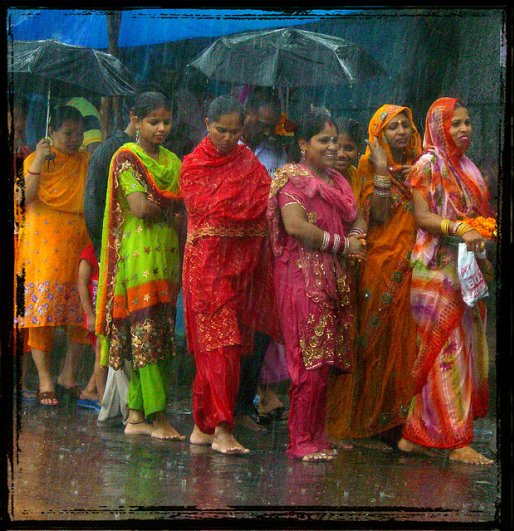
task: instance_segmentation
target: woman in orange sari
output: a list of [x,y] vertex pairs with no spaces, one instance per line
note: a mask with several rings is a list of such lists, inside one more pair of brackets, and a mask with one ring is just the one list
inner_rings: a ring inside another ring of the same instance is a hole
[[[404,424],[413,391],[412,378],[410,372],[416,356],[416,330],[410,307],[410,255],[414,241],[416,228],[410,189],[404,181],[412,165],[421,153],[421,139],[414,125],[410,108],[387,104],[377,110],[370,122],[366,151],[359,161],[358,174],[364,181],[360,202],[368,226],[367,256],[359,278],[358,295],[359,325],[351,404],[333,399],[334,388],[329,403],[327,432],[332,440],[352,438],[355,445],[382,450],[391,450],[391,446],[380,440],[394,434],[390,430]],[[350,413],[342,410],[350,408]]]
[[83,119],[79,112],[70,107],[59,107],[52,112],[49,129],[51,142],[46,137],[38,142],[36,150],[24,160],[24,195],[19,194],[18,201],[25,209],[25,222],[19,233],[19,253],[17,265],[19,275],[24,275],[25,290],[24,309],[19,309],[18,324],[24,329],[28,329],[28,341],[38,373],[39,381],[38,401],[43,405],[56,406],[58,402],[51,376],[51,363],[50,356],[57,327],[67,327],[68,337],[68,347],[63,368],[57,382],[63,391],[78,394],[76,371],[79,357],[88,341],[87,332],[82,328],[83,316],[77,286],[79,257],[82,250],[89,242],[83,215],[83,199],[87,167],[90,154],[79,150],[83,137]]

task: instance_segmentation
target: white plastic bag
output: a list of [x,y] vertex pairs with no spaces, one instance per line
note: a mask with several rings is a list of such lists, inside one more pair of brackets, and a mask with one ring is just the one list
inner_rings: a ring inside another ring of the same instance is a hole
[[[487,283],[480,269],[476,260],[475,253],[468,251],[465,243],[459,243],[458,254],[458,266],[457,268],[463,299],[468,306],[473,307],[477,301],[489,295]],[[485,250],[479,257],[485,257]]]

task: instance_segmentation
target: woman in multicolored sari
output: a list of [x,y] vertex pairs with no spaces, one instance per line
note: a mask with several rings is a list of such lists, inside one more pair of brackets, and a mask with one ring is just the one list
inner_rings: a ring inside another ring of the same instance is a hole
[[[137,131],[137,142],[124,144],[115,154],[111,162],[103,229],[98,290],[96,332],[102,340],[102,365],[109,363],[114,370],[121,369],[125,359],[131,359],[132,364],[128,395],[129,413],[125,430],[126,435],[144,434],[163,439],[180,440],[185,439],[169,423],[166,414],[168,386],[169,361],[174,352],[174,323],[179,275],[179,257],[177,232],[172,222],[176,205],[181,198],[179,187],[180,161],[176,155],[161,146],[171,130],[171,113],[169,104],[161,93],[148,92],[138,96],[134,109]],[[150,417],[153,423],[146,423]]]
[[338,132],[334,121],[325,113],[311,112],[302,119],[295,134],[298,163],[285,165],[276,172],[270,193],[267,212],[274,255],[274,284],[285,343],[287,365],[291,380],[290,399],[288,455],[309,462],[328,461],[334,459],[337,453],[327,439],[325,432],[328,375],[330,367],[344,371],[351,370],[351,343],[349,336],[352,319],[349,293],[350,287],[343,258],[349,256],[364,257],[364,231],[353,227],[357,214],[356,202],[348,181],[334,169],[336,157]]
[[[454,98],[440,98],[433,103],[427,114],[424,141],[424,153],[408,176],[412,187],[416,219],[419,226],[412,258],[414,265],[411,288],[411,305],[416,322],[419,348],[413,372],[417,392],[411,406],[401,439],[398,444],[400,451],[425,453],[429,449],[446,449],[450,460],[479,465],[488,465],[494,462],[470,447],[473,436],[473,419],[484,416],[488,408],[488,353],[485,333],[486,323],[486,307],[482,299],[472,308],[464,303],[457,274],[458,242],[465,242],[469,251],[479,254],[485,250],[486,238],[462,219],[490,216],[489,194],[481,173],[465,154],[470,141],[471,123],[467,109]],[[491,272],[491,264],[478,256],[477,261],[486,275]]]
[[360,203],[367,223],[367,257],[359,277],[358,314],[359,326],[351,405],[343,407],[343,402],[331,401],[328,428],[331,439],[351,439],[354,445],[385,451],[391,451],[391,438],[396,442],[400,436],[393,429],[404,424],[410,402],[414,393],[411,371],[416,355],[416,330],[410,307],[410,258],[416,231],[411,192],[405,179],[412,165],[421,153],[421,139],[415,127],[410,109],[406,107],[386,104],[379,108],[370,121],[366,152],[359,160],[358,173],[364,182]]
[[209,445],[214,450],[223,454],[247,454],[249,450],[240,444],[233,435],[235,405],[239,382],[241,356],[252,353],[256,332],[262,332],[277,339],[279,335],[272,285],[271,251],[267,237],[265,213],[271,180],[267,171],[252,151],[239,141],[243,124],[243,108],[233,97],[221,96],[211,102],[206,119],[207,135],[190,154],[184,158],[180,181],[188,216],[187,242],[185,247],[183,277],[184,311],[188,349],[195,355],[196,374],[193,386],[193,406],[194,428],[190,438],[190,444]]

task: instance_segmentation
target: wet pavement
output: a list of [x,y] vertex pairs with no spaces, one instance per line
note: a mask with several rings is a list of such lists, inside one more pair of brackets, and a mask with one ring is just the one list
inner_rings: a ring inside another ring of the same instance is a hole
[[[213,528],[234,520],[258,521],[260,527],[269,523],[272,528],[280,528],[286,521],[302,523],[319,519],[346,522],[385,522],[393,519],[399,522],[493,522],[498,498],[498,466],[484,467],[451,463],[447,459],[407,456],[396,452],[384,453],[362,449],[344,451],[331,463],[306,463],[286,458],[287,431],[285,422],[274,423],[265,432],[255,433],[236,427],[236,436],[253,451],[247,456],[225,456],[215,453],[208,447],[191,446],[186,442],[161,441],[147,436],[124,436],[122,424],[102,428],[96,423],[97,412],[77,408],[75,402],[61,402],[58,408],[42,407],[34,403],[22,402],[18,415],[19,430],[12,474],[13,487],[10,498],[10,513],[14,521],[119,521],[163,519],[181,522],[184,527],[211,522]],[[188,386],[181,386],[170,401],[169,417],[173,425],[187,435],[193,427]],[[491,441],[493,417],[476,421],[475,447],[493,458]]]
[[[255,433],[236,426],[235,436],[252,451],[248,456],[223,456],[206,447],[193,446],[185,442],[164,441],[145,436],[124,436],[122,422],[111,426],[98,426],[96,411],[79,408],[68,398],[56,408],[39,406],[36,402],[22,401],[14,412],[15,431],[13,465],[10,470],[9,516],[14,523],[8,529],[20,529],[25,525],[47,525],[64,530],[66,521],[72,527],[80,522],[102,529],[136,529],[165,522],[162,527],[215,529],[234,528],[303,528],[318,529],[329,526],[364,529],[388,528],[398,522],[398,529],[420,528],[427,529],[445,529],[441,525],[471,525],[460,529],[495,528],[497,506],[500,501],[500,464],[484,467],[454,463],[443,457],[406,456],[397,451],[385,453],[358,448],[348,451],[341,450],[336,460],[328,463],[305,463],[286,457],[287,430],[286,421],[272,423],[264,432]],[[189,435],[194,427],[191,412],[191,387],[194,371],[192,357],[184,353],[184,342],[178,338],[179,353],[173,360],[168,415],[171,422],[180,432]],[[491,408],[488,417],[476,421],[474,447],[489,457],[496,458],[495,417],[495,359],[496,346],[493,319],[489,326]],[[79,380],[83,387],[92,371],[93,352],[80,363]],[[58,368],[64,349],[62,344],[54,355],[54,364]],[[30,387],[35,388],[37,380],[32,365],[28,381]],[[279,396],[287,404],[287,385],[280,389]]]

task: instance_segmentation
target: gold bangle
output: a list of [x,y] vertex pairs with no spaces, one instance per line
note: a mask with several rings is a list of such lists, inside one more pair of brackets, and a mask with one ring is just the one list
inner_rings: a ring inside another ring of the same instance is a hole
[[472,230],[475,230],[471,226],[463,222],[459,226],[456,231],[456,235],[459,237],[461,237],[466,233]]
[[440,224],[441,232],[444,235],[448,235],[448,231],[450,223],[450,220],[445,218],[443,218]]

